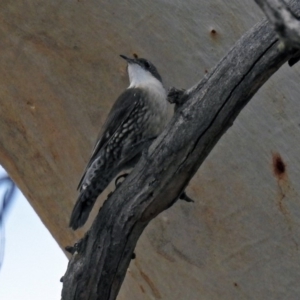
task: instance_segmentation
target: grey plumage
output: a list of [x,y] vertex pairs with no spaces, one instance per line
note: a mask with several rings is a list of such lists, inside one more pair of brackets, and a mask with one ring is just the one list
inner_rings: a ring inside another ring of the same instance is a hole
[[132,59],[121,55],[128,63],[128,72],[130,81],[130,85],[119,97],[114,104],[103,127],[89,162],[79,183],[78,188],[80,193],[77,201],[73,209],[69,226],[75,230],[84,225],[97,198],[118,173],[135,165],[139,159],[144,149],[149,146],[149,142],[159,135],[169,120],[172,114],[169,104],[166,99],[166,93],[159,74],[154,65],[144,59]]

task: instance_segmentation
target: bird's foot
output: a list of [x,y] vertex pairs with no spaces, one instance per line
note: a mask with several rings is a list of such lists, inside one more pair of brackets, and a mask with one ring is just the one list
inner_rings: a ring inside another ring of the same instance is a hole
[[[115,184],[116,188],[118,188],[129,174],[128,173],[124,173],[124,174],[118,176],[115,180]],[[121,182],[118,181],[123,178],[123,181]]]
[[171,87],[168,91],[167,99],[171,104],[175,104],[175,111],[186,101],[185,92],[187,90],[183,89],[178,89],[174,87]]
[[187,195],[185,191],[180,195],[179,199],[187,202],[196,202],[188,196]]

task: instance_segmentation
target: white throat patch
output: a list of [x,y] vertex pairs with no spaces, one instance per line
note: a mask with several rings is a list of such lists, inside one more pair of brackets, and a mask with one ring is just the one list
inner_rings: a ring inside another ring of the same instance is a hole
[[128,64],[128,72],[130,83],[129,88],[136,87],[140,87],[150,85],[157,85],[162,86],[162,83],[157,79],[149,72],[147,71],[137,64]]

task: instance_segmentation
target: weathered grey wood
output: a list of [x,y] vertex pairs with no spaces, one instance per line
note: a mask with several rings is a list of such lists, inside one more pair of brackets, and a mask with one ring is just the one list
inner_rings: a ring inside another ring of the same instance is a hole
[[300,47],[300,22],[292,12],[289,7],[284,1],[280,0],[255,0],[255,1],[265,13],[271,23],[273,24],[276,31],[285,44],[290,47]]
[[[105,202],[92,227],[80,243],[69,264],[68,269],[64,277],[62,296],[64,300],[77,299],[115,299],[125,276],[134,249],[140,235],[149,222],[158,214],[173,204],[216,143],[231,125],[241,110],[258,90],[274,72],[292,56],[295,52],[279,50],[277,37],[267,22],[262,22],[245,34],[212,71],[196,86],[186,92],[186,102],[178,111],[168,127],[154,143],[121,187]],[[296,3],[296,8],[299,9],[300,4]]]

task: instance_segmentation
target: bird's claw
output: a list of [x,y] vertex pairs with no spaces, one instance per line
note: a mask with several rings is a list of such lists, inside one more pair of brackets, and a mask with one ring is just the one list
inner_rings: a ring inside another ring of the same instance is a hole
[[185,91],[187,90],[183,89],[178,89],[174,87],[173,87],[169,89],[167,97],[167,101],[172,104],[175,104],[174,111],[176,112],[181,105],[186,101],[186,96]]
[[[115,185],[117,189],[125,179],[129,174],[127,173],[120,175],[115,179]],[[124,180],[121,182],[118,181],[121,179],[124,178]]]

